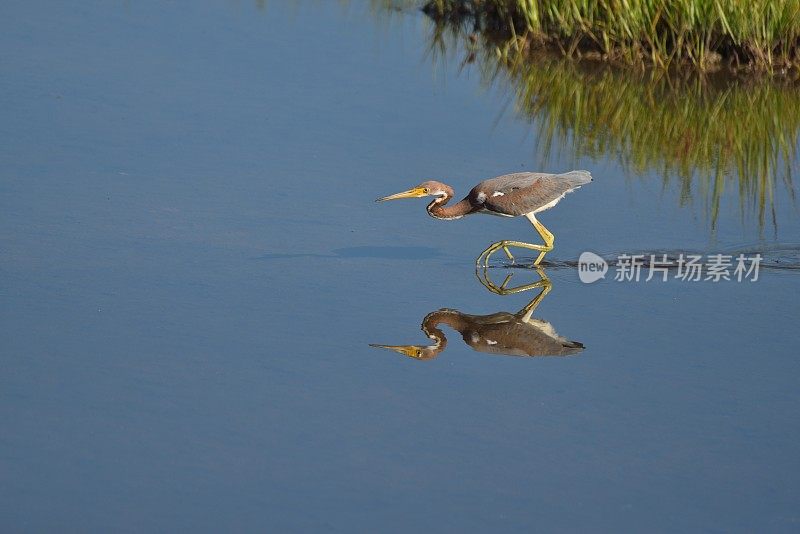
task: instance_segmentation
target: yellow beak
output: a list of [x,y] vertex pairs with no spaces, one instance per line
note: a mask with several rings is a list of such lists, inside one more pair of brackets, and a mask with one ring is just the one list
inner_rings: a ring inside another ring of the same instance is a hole
[[375,201],[380,202],[408,198],[415,198],[427,196],[424,188],[420,187],[418,187],[402,192],[380,198]]
[[370,344],[371,347],[387,349],[391,350],[412,358],[418,359],[421,354],[421,349],[426,347],[417,346],[413,345],[399,346],[395,346],[375,344]]

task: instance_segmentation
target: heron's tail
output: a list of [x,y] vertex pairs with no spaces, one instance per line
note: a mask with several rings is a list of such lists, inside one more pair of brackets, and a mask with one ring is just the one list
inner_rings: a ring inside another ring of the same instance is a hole
[[593,179],[589,171],[581,170],[575,170],[569,172],[557,175],[559,176],[557,177],[567,183],[570,187],[572,189],[582,186],[592,181]]

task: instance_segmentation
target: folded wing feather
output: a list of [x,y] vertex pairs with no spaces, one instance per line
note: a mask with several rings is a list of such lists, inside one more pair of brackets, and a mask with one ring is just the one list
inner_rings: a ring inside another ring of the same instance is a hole
[[476,198],[481,198],[485,209],[497,213],[514,216],[522,215],[547,209],[553,206],[566,194],[573,191],[583,185],[592,181],[590,173],[586,171],[572,171],[564,174],[533,173],[529,172],[508,174],[484,181],[473,189],[470,194]]

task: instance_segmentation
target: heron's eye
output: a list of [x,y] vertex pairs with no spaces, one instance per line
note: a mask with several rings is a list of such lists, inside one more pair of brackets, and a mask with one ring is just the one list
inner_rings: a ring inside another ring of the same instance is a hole
[[429,193],[429,189],[428,188],[424,188],[423,191],[426,195],[427,194]]

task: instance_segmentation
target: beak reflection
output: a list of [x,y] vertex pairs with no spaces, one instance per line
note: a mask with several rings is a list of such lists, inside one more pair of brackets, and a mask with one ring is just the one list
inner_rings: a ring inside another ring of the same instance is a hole
[[435,346],[407,345],[390,345],[370,344],[371,347],[387,349],[404,355],[411,358],[422,360],[432,359],[436,357],[441,349]]

